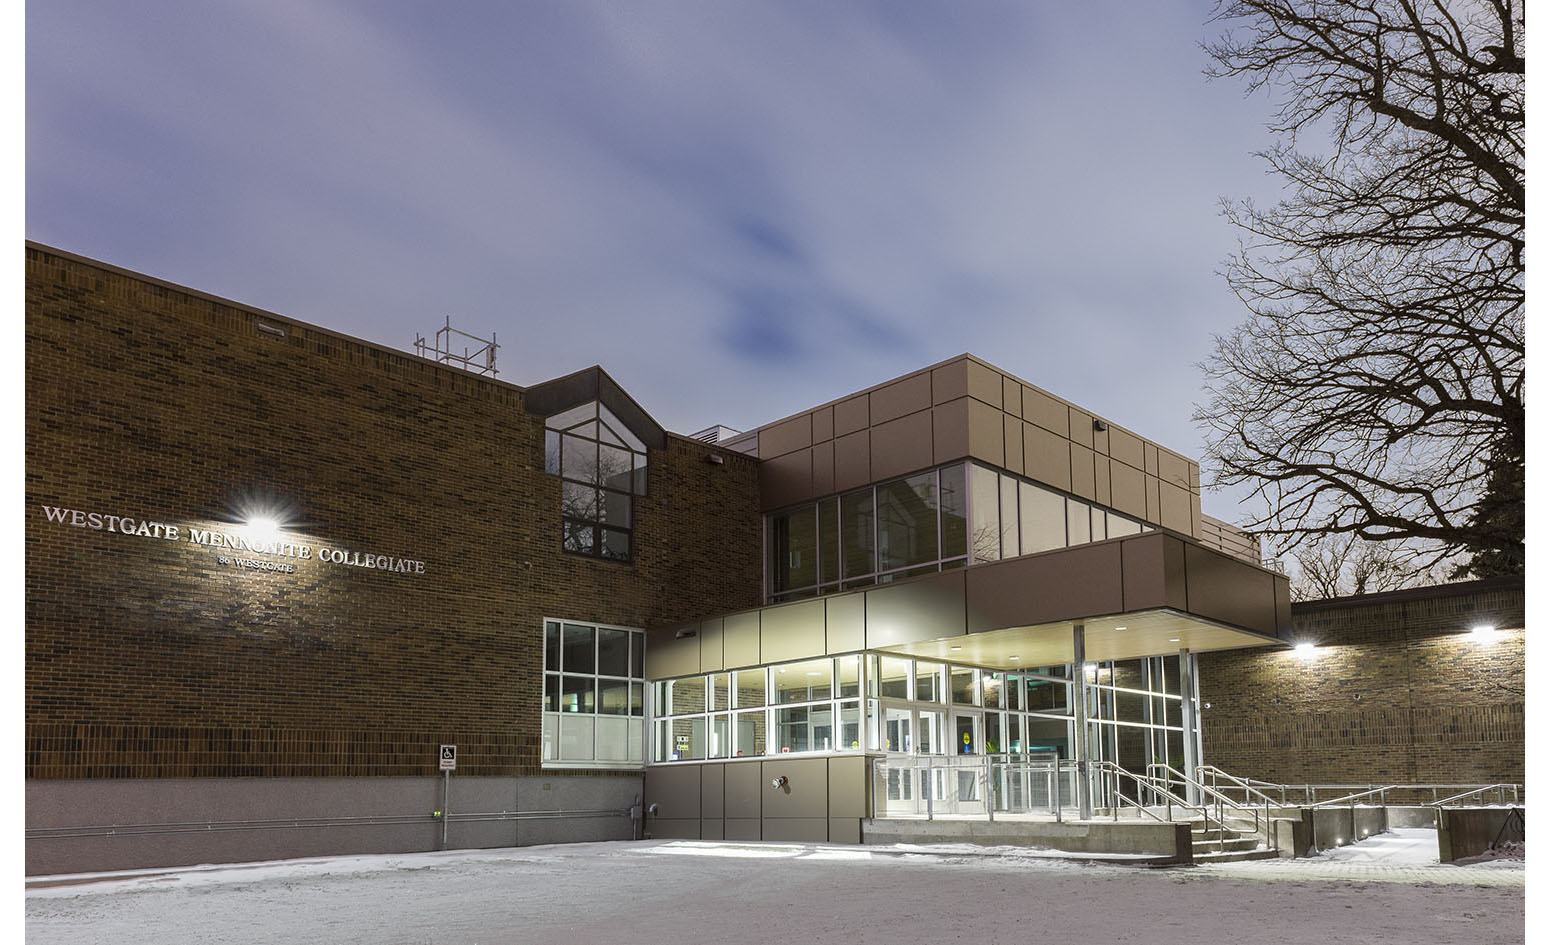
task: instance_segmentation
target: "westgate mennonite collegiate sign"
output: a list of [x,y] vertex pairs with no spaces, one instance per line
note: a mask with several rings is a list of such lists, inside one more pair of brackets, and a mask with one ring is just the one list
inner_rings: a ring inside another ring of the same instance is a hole
[[[132,536],[171,541],[303,560],[316,560],[332,564],[397,573],[425,574],[424,561],[323,546],[318,547],[278,538],[226,532],[118,515],[46,506],[41,506],[47,520],[52,523]],[[237,557],[229,559],[223,557],[220,562],[255,570],[292,572],[294,565]]]

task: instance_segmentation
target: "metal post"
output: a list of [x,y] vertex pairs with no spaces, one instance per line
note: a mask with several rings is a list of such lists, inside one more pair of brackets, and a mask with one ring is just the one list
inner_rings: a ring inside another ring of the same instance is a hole
[[1193,805],[1200,804],[1199,792],[1194,784],[1200,759],[1197,750],[1197,740],[1199,733],[1196,698],[1196,675],[1191,652],[1182,647],[1179,651],[1180,687],[1184,731],[1182,740],[1184,753],[1183,765],[1186,776],[1185,793],[1186,800]]
[[932,775],[931,755],[926,755],[926,768],[924,774],[924,788],[926,800],[927,821],[934,820],[934,781]]
[[1075,678],[1074,705],[1074,720],[1076,731],[1077,786],[1079,819],[1084,821],[1092,819],[1092,801],[1089,774],[1090,747],[1088,734],[1087,701],[1088,695],[1085,646],[1085,625],[1078,623],[1073,625],[1073,667]]
[[441,848],[443,850],[447,849],[447,823],[449,812],[448,802],[449,794],[450,770],[443,770],[443,802],[441,812],[442,827]]

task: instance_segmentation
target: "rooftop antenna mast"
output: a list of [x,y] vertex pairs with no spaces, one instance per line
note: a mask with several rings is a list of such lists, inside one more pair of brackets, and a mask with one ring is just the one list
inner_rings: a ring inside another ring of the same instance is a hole
[[[497,375],[496,354],[498,347],[494,333],[486,340],[453,328],[447,315],[445,326],[436,330],[433,341],[428,341],[424,336],[416,333],[415,348],[418,355],[443,364],[449,364],[480,375]],[[476,343],[474,348],[464,343],[462,353],[458,354],[452,347],[460,341]]]

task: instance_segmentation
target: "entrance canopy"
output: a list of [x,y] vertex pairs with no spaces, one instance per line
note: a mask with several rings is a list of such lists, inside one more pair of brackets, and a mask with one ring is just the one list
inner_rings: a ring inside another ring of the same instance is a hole
[[1073,659],[1073,626],[1084,626],[1087,661],[1118,659],[1287,643],[1291,630],[1288,578],[1169,532],[1154,531],[731,614],[653,631],[647,645],[647,678],[659,679],[865,650],[879,650],[1005,669],[1067,663]]
[[1077,621],[1059,621],[982,632],[880,648],[884,652],[892,652],[921,658],[968,664],[1014,672],[1019,668],[1066,664],[1074,661],[1073,628],[1079,624],[1085,627],[1086,660],[1093,661],[1122,660],[1174,654],[1184,647],[1193,652],[1284,644],[1281,640],[1164,608]]

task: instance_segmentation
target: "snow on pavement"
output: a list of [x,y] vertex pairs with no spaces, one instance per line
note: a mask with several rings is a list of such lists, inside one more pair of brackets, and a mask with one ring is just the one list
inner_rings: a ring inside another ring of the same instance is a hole
[[[988,856],[968,851],[791,844],[649,841],[329,858],[29,879],[25,905],[27,942],[42,945],[299,942],[428,945],[594,941],[680,945],[757,935],[784,941],[866,943],[953,942],[967,935],[1084,939],[1164,945],[1209,941],[1297,943],[1360,942],[1488,945],[1524,942],[1524,892],[1521,887],[1429,880],[1378,883],[1300,874],[1297,883],[1220,867],[1166,870],[1052,860],[1035,855]],[[1304,863],[1329,869],[1347,866],[1421,870],[1415,839],[1399,835],[1400,846],[1359,844]],[[1510,875],[1501,866],[1440,867],[1479,877]]]

